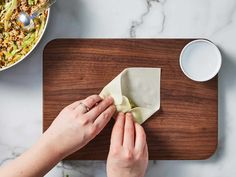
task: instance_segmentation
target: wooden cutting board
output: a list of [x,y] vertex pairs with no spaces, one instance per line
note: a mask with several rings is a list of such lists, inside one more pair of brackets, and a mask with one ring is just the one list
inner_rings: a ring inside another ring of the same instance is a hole
[[[84,98],[92,94],[98,94],[105,85],[109,82],[124,69],[128,67],[157,67],[162,69],[161,74],[161,109],[148,120],[143,125],[147,135],[150,159],[205,159],[211,156],[215,152],[217,145],[217,131],[218,127],[217,122],[218,118],[217,77],[207,82],[201,83],[190,80],[183,74],[179,66],[179,56],[182,48],[193,39],[84,39],[58,39],[52,41],[45,47],[43,55],[43,130],[45,131],[50,125],[61,109],[73,102]],[[108,154],[111,130],[114,123],[112,120],[99,135],[84,148],[68,157],[67,159],[81,159],[102,160],[106,159]]]

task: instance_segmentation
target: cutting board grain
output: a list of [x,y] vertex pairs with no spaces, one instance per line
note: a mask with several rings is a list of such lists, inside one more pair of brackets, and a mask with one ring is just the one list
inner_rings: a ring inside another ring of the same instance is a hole
[[[158,67],[162,69],[161,76],[161,109],[143,124],[147,137],[150,159],[205,159],[211,156],[215,152],[217,145],[218,114],[217,77],[207,82],[201,83],[192,81],[183,74],[179,66],[179,56],[182,49],[185,45],[194,39],[57,39],[48,43],[44,49],[43,58],[43,132],[47,129],[58,114],[62,108],[73,102],[84,98],[92,94],[98,94],[104,86],[123,70],[128,67]],[[92,160],[103,160],[107,158],[111,131],[114,121],[112,120],[100,134],[85,147],[79,151],[67,157],[67,159]]]

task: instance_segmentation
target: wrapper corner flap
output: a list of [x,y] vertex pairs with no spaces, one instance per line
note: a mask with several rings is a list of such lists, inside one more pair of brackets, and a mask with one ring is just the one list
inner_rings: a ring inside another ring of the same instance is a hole
[[131,112],[136,122],[141,124],[157,111],[159,110],[160,106],[160,82],[161,68],[148,68],[138,67],[136,68],[127,68],[125,69],[109,83],[103,88],[100,94],[101,98],[105,98],[111,95],[114,99],[115,105],[116,105],[117,111],[126,113],[127,112]]

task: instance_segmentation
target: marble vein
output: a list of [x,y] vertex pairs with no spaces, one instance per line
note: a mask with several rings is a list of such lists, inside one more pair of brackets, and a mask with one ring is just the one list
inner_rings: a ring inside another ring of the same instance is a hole
[[[129,33],[131,38],[133,38],[137,37],[137,33],[136,35],[137,30],[140,26],[144,24],[145,18],[150,14],[152,7],[152,3],[158,3],[164,5],[166,1],[167,0],[146,0],[146,11],[142,13],[139,19],[137,20],[132,21],[132,24],[129,31],[130,31]],[[164,11],[165,10],[161,11],[162,18],[161,29],[160,28],[159,33],[163,32],[166,18],[166,16],[164,12]]]
[[234,3],[228,11],[227,13],[227,17],[224,23],[219,27],[215,29],[215,32],[214,30],[211,36],[213,36],[217,34],[229,26],[233,23],[235,19],[234,20],[234,16],[236,13],[236,1],[234,1]]

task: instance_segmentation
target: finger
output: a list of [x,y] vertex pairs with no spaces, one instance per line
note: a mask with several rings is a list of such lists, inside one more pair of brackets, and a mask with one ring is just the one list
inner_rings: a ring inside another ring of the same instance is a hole
[[82,102],[80,101],[84,101],[82,100],[74,102],[66,107],[70,108],[69,109],[73,110]]
[[88,112],[85,114],[88,118],[89,119],[93,122],[94,122],[97,117],[103,112],[111,105],[113,104],[113,98],[109,97],[107,98],[106,98],[102,101],[100,102]]
[[93,95],[88,97],[82,101],[80,102],[84,105],[79,104],[75,109],[75,111],[79,113],[83,113],[87,112],[86,106],[89,110],[90,109],[94,106],[100,101],[103,99],[99,96],[97,95]]
[[114,113],[115,113],[116,109],[117,108],[113,105],[112,105],[108,107],[104,112],[100,114],[96,120],[94,121],[93,126],[97,128],[95,129],[99,132],[103,129],[110,120]]
[[144,147],[144,156],[145,154],[148,158],[148,147],[147,142]]
[[138,151],[143,152],[144,149],[147,143],[146,140],[146,135],[144,130],[142,126],[141,126],[137,123],[135,123],[135,132],[136,136],[135,141],[135,149]]
[[117,112],[117,108],[115,112],[113,115],[113,119],[116,120],[119,114],[119,112]]
[[134,141],[135,131],[133,117],[131,113],[127,113],[126,115],[125,122],[124,138],[123,146],[127,148],[132,149],[134,148]]
[[111,139],[111,145],[114,146],[122,146],[123,142],[124,130],[125,121],[125,117],[124,113],[121,112],[117,115],[115,123],[112,130]]

